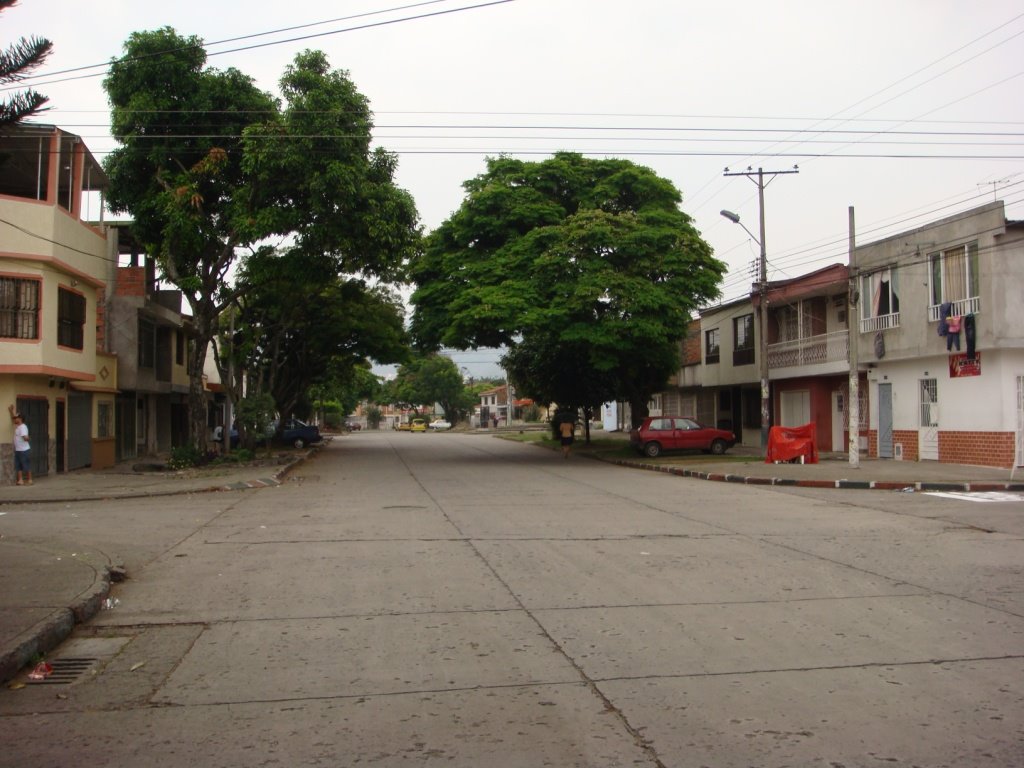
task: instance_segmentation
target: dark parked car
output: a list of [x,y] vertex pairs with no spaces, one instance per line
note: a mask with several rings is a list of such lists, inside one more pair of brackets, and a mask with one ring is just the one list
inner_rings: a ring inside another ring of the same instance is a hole
[[293,446],[300,449],[308,445],[322,442],[322,437],[317,426],[308,424],[297,419],[287,419],[281,424],[279,430],[277,421],[272,423],[276,439],[280,439],[284,444]]
[[632,430],[630,434],[631,446],[648,457],[656,457],[666,450],[699,450],[717,455],[722,454],[737,442],[735,434],[729,431],[705,426],[690,418],[664,416],[660,417],[647,417],[639,429]]
[[[284,421],[282,429],[278,432],[278,421],[274,420],[267,427],[265,435],[261,435],[255,441],[257,445],[265,445],[268,439],[279,440],[283,443],[300,449],[308,445],[322,442],[322,437],[317,426],[307,424],[297,419],[288,419]],[[232,427],[230,435],[232,449],[239,445],[239,434],[236,428]]]

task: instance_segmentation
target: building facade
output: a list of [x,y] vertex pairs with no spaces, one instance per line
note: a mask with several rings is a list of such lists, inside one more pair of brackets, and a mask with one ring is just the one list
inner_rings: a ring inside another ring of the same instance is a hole
[[[0,406],[14,405],[24,416],[31,435],[33,472],[36,477],[86,466],[101,467],[114,463],[115,423],[114,405],[118,383],[118,360],[106,350],[105,327],[106,294],[111,268],[117,266],[104,225],[88,224],[88,207],[103,208],[98,196],[107,184],[102,169],[80,138],[51,125],[19,125],[9,130],[0,142]],[[8,420],[0,430],[0,483],[12,483],[11,426]]]
[[859,288],[858,358],[866,370],[870,405],[869,454],[881,458],[934,461],[1005,467],[1021,466],[1024,461],[1024,297],[1024,222],[1006,221],[1003,202],[999,201],[857,248],[851,267]]

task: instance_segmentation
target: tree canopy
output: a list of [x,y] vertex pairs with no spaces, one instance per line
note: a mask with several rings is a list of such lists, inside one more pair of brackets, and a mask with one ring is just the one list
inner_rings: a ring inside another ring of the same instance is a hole
[[448,356],[437,354],[416,355],[400,367],[391,388],[394,402],[411,406],[440,404],[447,419],[453,424],[463,419],[475,401],[467,390],[457,367]]
[[[42,64],[52,51],[52,43],[47,39],[33,36],[29,38],[23,37],[0,52],[0,86],[17,82],[28,75],[31,71]],[[0,127],[15,124],[43,110],[48,98],[30,88],[24,91],[13,93],[0,101]],[[16,4],[17,0],[0,0],[0,13]]]
[[416,343],[425,348],[508,345],[518,390],[541,400],[555,399],[560,405],[589,406],[608,399],[630,400],[636,418],[645,416],[648,397],[660,389],[678,364],[678,345],[695,310],[720,294],[718,286],[725,270],[680,207],[681,195],[671,182],[625,159],[592,160],[573,153],[561,153],[543,162],[528,162],[505,157],[487,160],[487,172],[465,183],[466,196],[460,208],[427,238],[423,252],[412,264],[414,314],[411,327]]
[[237,282],[239,308],[228,352],[234,354],[235,365],[246,370],[253,390],[270,392],[279,412],[306,418],[311,410],[309,392],[314,386],[327,389],[350,382],[368,358],[384,363],[399,362],[407,357],[408,344],[404,325],[404,310],[399,297],[382,286],[371,287],[362,279],[339,277],[330,258],[296,249],[281,252],[265,247],[243,261]]
[[[372,119],[367,102],[343,71],[331,70],[323,53],[309,50],[296,56],[280,81],[284,103],[257,88],[252,79],[235,69],[208,69],[201,39],[179,36],[171,27],[153,31],[132,33],[124,47],[125,56],[113,62],[104,84],[112,107],[112,133],[120,144],[105,161],[111,184],[108,202],[112,210],[133,215],[135,235],[157,259],[164,277],[181,289],[192,310],[195,341],[191,355],[192,443],[202,443],[205,432],[201,376],[207,345],[213,337],[220,312],[238,296],[228,276],[240,252],[254,251],[270,237],[286,238],[298,252],[329,259],[334,273],[388,281],[401,278],[406,260],[418,249],[420,235],[412,196],[394,185],[395,157],[382,149],[370,150]],[[294,302],[306,302],[310,297],[290,289],[286,295]]]

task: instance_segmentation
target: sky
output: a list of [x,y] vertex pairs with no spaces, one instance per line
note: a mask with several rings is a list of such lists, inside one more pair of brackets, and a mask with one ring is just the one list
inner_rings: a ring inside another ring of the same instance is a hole
[[[1024,9],[1017,0],[865,0],[854,4],[825,0],[618,0],[292,0],[179,0],[175,2],[24,0],[0,14],[0,48],[30,34],[51,39],[55,52],[27,83],[49,97],[51,109],[38,119],[80,135],[100,160],[116,145],[109,135],[109,106],[102,88],[102,72],[132,32],[167,26],[205,40],[212,68],[237,67],[270,93],[297,52],[310,48],[324,50],[334,68],[346,70],[375,113],[375,143],[399,154],[396,182],[414,196],[426,232],[441,224],[463,201],[463,182],[483,172],[485,158],[503,153],[539,161],[558,150],[629,159],[672,181],[682,194],[682,207],[729,270],[722,287],[724,301],[749,294],[760,253],[758,187],[751,178],[724,173],[765,170],[765,247],[770,281],[794,277],[837,263],[848,263],[849,207],[855,208],[857,243],[871,242],[999,198],[1005,201],[1008,218],[1024,220]],[[476,377],[496,374],[492,355],[477,350],[453,357]],[[742,227],[719,215],[724,208],[740,215]]]

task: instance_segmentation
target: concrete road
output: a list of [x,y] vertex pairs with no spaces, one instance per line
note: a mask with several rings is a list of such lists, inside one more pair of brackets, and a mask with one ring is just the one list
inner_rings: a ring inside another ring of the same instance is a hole
[[54,536],[85,535],[126,562],[133,577],[115,589],[118,605],[79,629],[54,657],[67,681],[0,691],[1,766],[208,766],[827,766],[1024,766],[1024,508],[1018,501],[977,504],[961,499],[869,491],[812,491],[715,483],[617,467],[484,436],[457,434],[360,433],[334,442],[278,488],[167,499],[46,506],[4,525],[47,526]]

